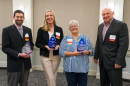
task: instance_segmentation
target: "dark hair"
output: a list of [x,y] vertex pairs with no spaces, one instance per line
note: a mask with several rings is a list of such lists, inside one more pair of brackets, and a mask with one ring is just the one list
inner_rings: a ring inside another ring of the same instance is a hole
[[18,13],[22,13],[24,17],[24,12],[20,10],[15,10],[14,12],[14,16],[15,18],[15,14]]

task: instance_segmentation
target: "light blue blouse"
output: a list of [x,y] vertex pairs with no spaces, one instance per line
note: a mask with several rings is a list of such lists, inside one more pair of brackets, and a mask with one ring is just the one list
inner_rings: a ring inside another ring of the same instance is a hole
[[[90,40],[87,36],[81,34],[79,37],[78,35],[77,42],[75,41],[74,37],[73,37],[70,35],[65,36],[62,41],[60,45],[59,54],[60,56],[64,58],[64,65],[63,65],[65,73],[66,72],[70,72],[83,73],[87,73],[89,70],[89,56],[95,55],[94,54],[94,49],[92,44]],[[92,54],[91,55],[87,55],[73,56],[66,57],[65,54],[66,51],[70,52],[74,52],[77,46],[79,41],[80,41],[81,38],[83,38],[86,44],[86,50],[91,50],[92,52]],[[70,40],[73,40],[71,41],[72,43],[71,45]],[[68,41],[69,39],[69,43]]]

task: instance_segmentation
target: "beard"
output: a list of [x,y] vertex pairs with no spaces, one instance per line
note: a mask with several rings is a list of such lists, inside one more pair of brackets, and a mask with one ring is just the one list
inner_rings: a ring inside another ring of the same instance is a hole
[[[21,20],[16,20],[15,23],[20,26],[21,24],[22,26],[23,21]],[[17,22],[20,21],[22,22]]]

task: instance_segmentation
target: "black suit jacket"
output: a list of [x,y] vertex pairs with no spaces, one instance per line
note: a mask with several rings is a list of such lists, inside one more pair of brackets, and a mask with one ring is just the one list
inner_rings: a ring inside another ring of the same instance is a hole
[[[45,45],[48,45],[49,40],[49,36],[48,31],[44,31],[42,28],[44,27],[40,27],[37,33],[36,44],[35,42],[36,47],[40,48],[40,55],[42,55],[46,57],[49,57],[49,52],[45,47]],[[60,33],[60,39],[58,39],[56,38],[57,46],[58,44],[59,46],[63,38],[63,32],[61,27],[55,26],[54,27],[54,34],[55,38],[56,36],[56,32]],[[53,53],[53,55],[59,55],[59,50],[54,50]]]
[[31,67],[31,62],[30,58],[26,58],[18,57],[18,54],[21,53],[22,48],[26,42],[25,39],[25,34],[27,33],[29,34],[29,38],[31,46],[32,51],[33,49],[33,47],[34,45],[32,41],[32,36],[31,29],[30,29],[27,27],[23,26],[23,39],[21,36],[15,25],[11,25],[11,26],[4,28],[2,34],[2,51],[7,54],[7,71],[10,72],[17,72],[21,71],[23,67],[23,62],[24,64],[24,66],[25,70],[29,70]]
[[[103,38],[102,33],[103,27],[103,23],[99,25],[98,30],[97,39],[96,43],[95,52],[94,59],[98,59],[99,57],[99,65],[100,67],[102,60],[103,62],[103,63],[106,69],[115,69],[115,64],[121,65],[121,69],[122,68],[126,67],[126,63],[125,58],[127,52],[129,41],[128,33],[128,29],[126,23],[125,23],[121,21],[119,21],[115,19],[114,18],[110,26],[107,31],[103,42]],[[112,35],[116,36],[115,40],[114,42],[109,40],[110,39],[110,35]]]

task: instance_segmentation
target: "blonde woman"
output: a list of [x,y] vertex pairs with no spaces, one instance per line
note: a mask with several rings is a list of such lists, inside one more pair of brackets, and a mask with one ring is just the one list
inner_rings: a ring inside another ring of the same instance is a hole
[[[44,71],[45,75],[47,80],[48,86],[56,86],[56,80],[57,72],[61,59],[61,57],[59,55],[59,49],[61,41],[63,38],[63,33],[62,28],[57,26],[56,24],[55,15],[53,11],[52,10],[48,10],[45,12],[44,25],[41,27],[40,27],[37,33],[36,43],[36,47],[40,48],[40,53],[41,61]],[[56,39],[57,45],[55,48],[56,49],[50,49],[48,46],[49,39],[50,39],[52,35],[54,35]]]

